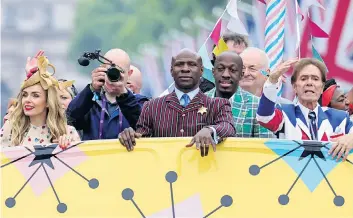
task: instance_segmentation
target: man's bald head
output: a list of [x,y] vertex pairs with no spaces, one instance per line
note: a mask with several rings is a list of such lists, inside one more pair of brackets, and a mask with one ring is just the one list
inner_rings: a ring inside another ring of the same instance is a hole
[[259,67],[265,69],[263,70],[267,70],[269,67],[269,59],[266,53],[262,50],[258,48],[254,47],[247,47],[240,55],[240,56],[243,60],[243,62],[245,58],[246,60],[250,59],[254,60]]
[[186,93],[196,89],[199,85],[200,79],[203,73],[203,69],[202,58],[195,52],[189,49],[182,49],[176,56],[172,57],[171,66],[171,74],[174,79],[176,88]]
[[217,63],[223,61],[221,60],[229,59],[233,62],[237,64],[240,68],[242,71],[243,62],[241,58],[236,52],[230,51],[227,51],[223,52],[215,58],[215,67]]
[[127,82],[127,87],[131,89],[134,93],[139,94],[142,88],[143,83],[142,80],[142,74],[140,70],[136,67],[132,65],[131,64],[130,68],[132,72]]
[[216,93],[218,97],[230,98],[236,91],[240,80],[242,75],[243,64],[242,60],[238,54],[234,52],[230,51],[226,51],[217,56],[214,64],[213,73],[215,80],[216,89]]
[[176,55],[172,57],[172,67],[174,62],[177,58],[183,58],[188,57],[195,58],[200,65],[202,65],[202,59],[200,55],[194,51],[190,49],[186,48],[185,48],[181,50],[180,50],[177,55]]
[[128,54],[123,50],[121,49],[115,48],[110,50],[103,56],[110,60],[114,63],[120,67],[125,71],[128,72],[130,69],[130,58]]
[[[121,75],[119,83],[120,82],[122,82],[126,88],[128,78],[131,74],[130,65],[130,57],[124,50],[116,48],[108,51],[104,56],[106,58],[113,62],[116,66],[122,68],[123,72],[124,71]],[[117,93],[118,85],[109,81],[107,74],[105,77],[105,81],[104,88],[107,93]],[[103,61],[106,63],[102,65],[107,68],[107,69],[111,67],[109,63],[106,62],[108,61]]]
[[240,86],[245,90],[257,96],[261,96],[263,86],[267,79],[266,73],[269,69],[269,59],[266,53],[262,50],[258,48],[252,47],[247,47],[240,55],[243,61],[243,76],[240,82]]

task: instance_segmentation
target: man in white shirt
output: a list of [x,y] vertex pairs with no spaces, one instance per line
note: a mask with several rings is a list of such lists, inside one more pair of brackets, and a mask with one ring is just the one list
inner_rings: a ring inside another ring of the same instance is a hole
[[353,147],[353,123],[349,118],[348,114],[344,111],[334,109],[325,107],[321,107],[318,103],[319,98],[323,91],[324,84],[326,80],[326,69],[322,62],[315,59],[306,58],[300,60],[295,66],[291,82],[294,90],[298,98],[298,103],[295,105],[288,105],[276,106],[277,92],[280,76],[294,63],[291,61],[284,62],[278,69],[282,69],[271,73],[264,86],[263,94],[261,97],[257,115],[257,119],[260,124],[278,134],[280,138],[296,140],[336,141],[335,142],[329,152],[334,159],[337,155],[337,161],[341,158],[346,159]]

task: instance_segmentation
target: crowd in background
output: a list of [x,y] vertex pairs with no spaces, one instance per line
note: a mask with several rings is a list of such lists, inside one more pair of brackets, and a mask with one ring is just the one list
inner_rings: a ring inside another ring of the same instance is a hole
[[[331,141],[335,142],[329,152],[334,157],[345,159],[353,147],[353,88],[345,94],[334,79],[326,79],[326,67],[319,60],[308,58],[286,60],[273,71],[269,71],[269,59],[263,50],[250,46],[244,37],[231,33],[226,33],[223,37],[229,49],[212,59],[214,83],[202,77],[203,73],[202,57],[190,49],[183,49],[176,55],[172,57],[170,71],[175,83],[174,91],[158,98],[150,99],[140,94],[143,83],[140,70],[131,65],[130,56],[124,51],[114,47],[103,56],[121,69],[120,81],[111,81],[106,73],[111,64],[105,63],[92,71],[91,80],[84,89],[78,92],[70,78],[58,79],[54,77],[55,68],[41,50],[36,56],[28,58],[25,68],[27,76],[17,97],[9,100],[8,109],[1,132],[2,147],[44,145],[56,142],[63,150],[81,140],[118,139],[131,152],[136,144],[136,138],[145,137],[193,137],[187,147],[195,145],[203,157],[207,155],[210,147],[216,152],[217,144],[228,137],[263,138],[282,138],[280,139]],[[292,72],[291,83],[296,96],[294,100],[281,98],[281,88],[287,72]]]

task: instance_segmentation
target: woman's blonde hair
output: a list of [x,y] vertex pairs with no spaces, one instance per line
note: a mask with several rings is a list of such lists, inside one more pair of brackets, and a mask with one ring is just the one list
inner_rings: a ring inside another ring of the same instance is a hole
[[[52,86],[45,90],[46,96],[46,102],[48,106],[47,116],[46,120],[46,124],[49,129],[51,136],[51,140],[56,139],[63,135],[67,133],[67,120],[63,110],[60,105],[55,86]],[[23,110],[22,99],[22,90],[17,97],[18,103],[13,112],[10,119],[11,124],[12,128],[11,133],[11,144],[16,146],[21,144],[26,134],[29,130],[30,126],[30,118],[24,114]]]

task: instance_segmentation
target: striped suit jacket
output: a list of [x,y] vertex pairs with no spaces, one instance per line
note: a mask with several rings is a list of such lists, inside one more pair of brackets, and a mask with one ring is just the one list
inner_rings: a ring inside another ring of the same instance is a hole
[[[136,131],[144,136],[155,137],[189,137],[193,136],[204,127],[211,126],[215,128],[218,137],[222,138],[235,136],[235,129],[233,121],[230,103],[227,99],[213,98],[207,96],[201,92],[198,93],[185,108],[180,103],[174,90],[172,93],[152,100],[145,103],[136,127]],[[206,107],[206,113],[201,113],[200,108]]]

